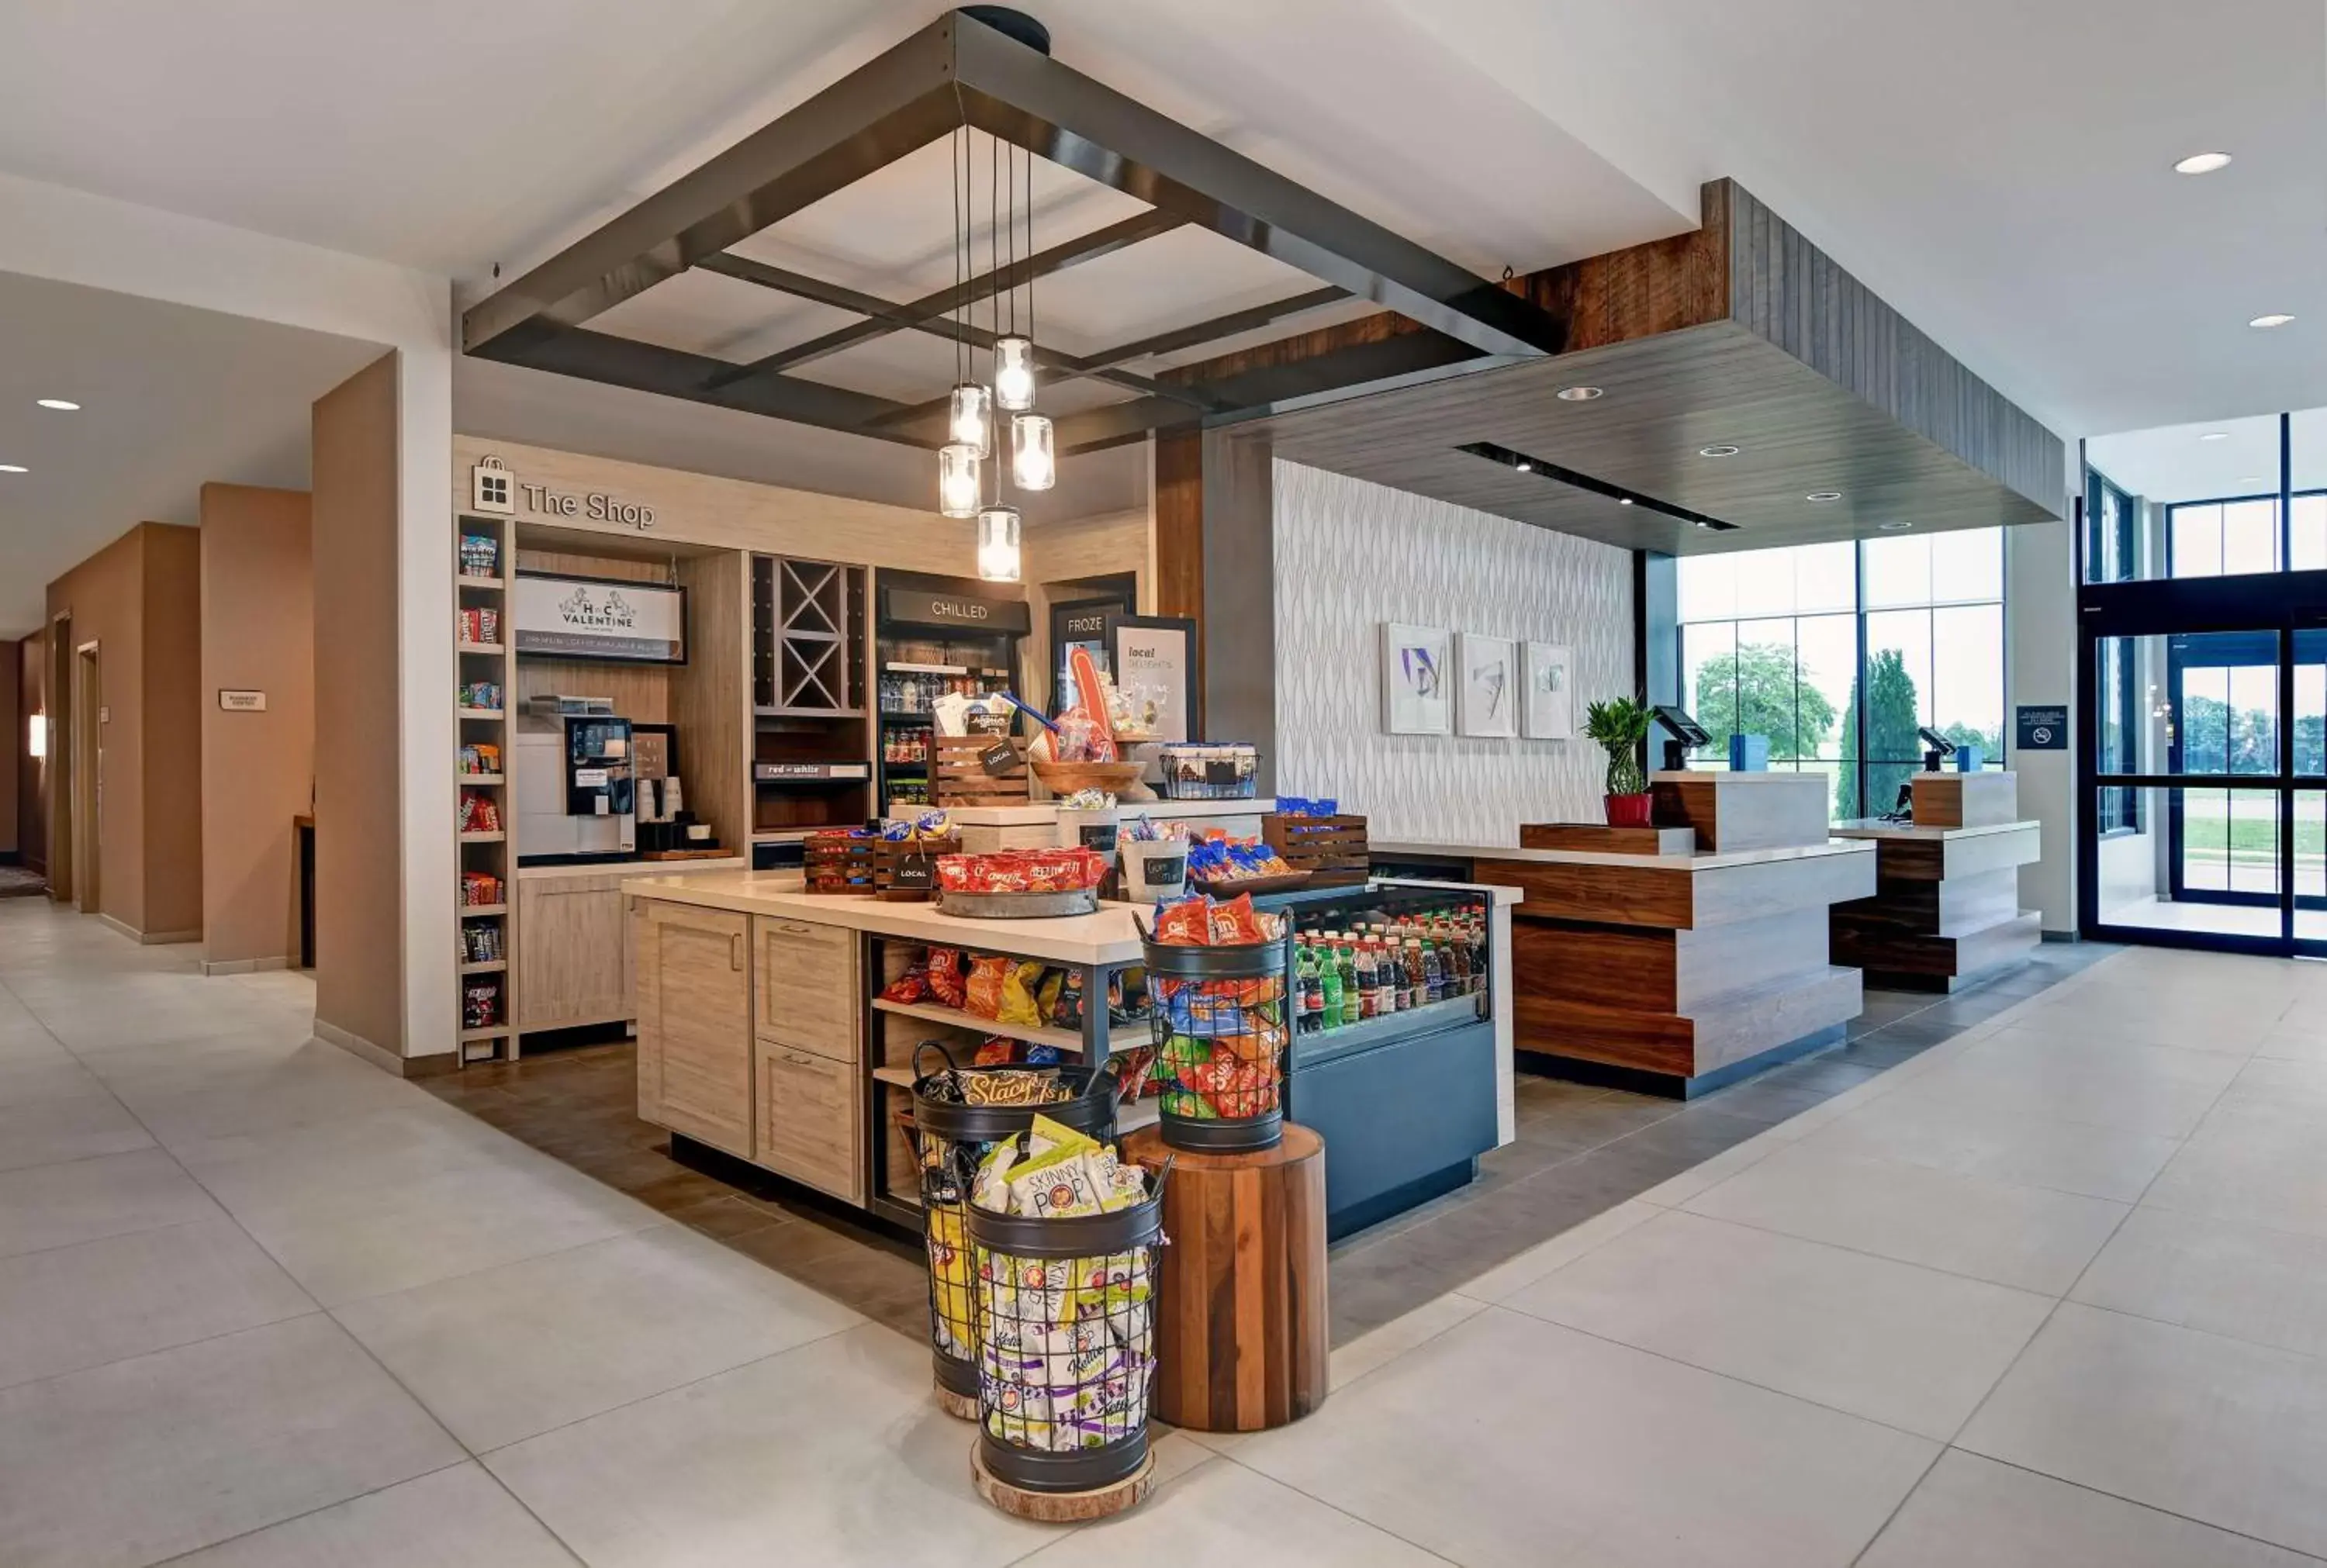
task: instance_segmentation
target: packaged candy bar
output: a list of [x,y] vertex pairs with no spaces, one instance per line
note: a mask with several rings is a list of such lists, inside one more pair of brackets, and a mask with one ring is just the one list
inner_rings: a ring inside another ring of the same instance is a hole
[[998,1019],[1003,1001],[1005,980],[1013,966],[1011,959],[996,955],[978,955],[971,959],[967,985],[965,1009],[975,1016],[991,1020]]
[[927,956],[928,982],[930,995],[941,1005],[959,1009],[964,1008],[967,1002],[967,981],[962,970],[963,954],[958,949],[931,947]]

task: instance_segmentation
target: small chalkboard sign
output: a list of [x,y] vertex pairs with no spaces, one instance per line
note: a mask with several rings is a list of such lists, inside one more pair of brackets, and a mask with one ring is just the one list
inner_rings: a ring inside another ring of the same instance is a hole
[[1015,748],[1006,740],[1002,740],[982,751],[978,755],[979,764],[988,775],[999,777],[1012,772],[1019,763]]
[[898,857],[892,867],[890,873],[890,887],[902,890],[920,890],[931,888],[934,883],[935,857],[926,854],[908,854]]

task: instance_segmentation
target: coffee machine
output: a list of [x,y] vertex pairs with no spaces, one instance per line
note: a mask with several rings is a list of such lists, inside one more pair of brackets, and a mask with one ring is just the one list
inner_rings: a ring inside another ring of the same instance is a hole
[[613,713],[610,698],[558,695],[531,697],[519,716],[512,761],[519,864],[580,863],[631,858],[637,849],[636,793],[631,720]]

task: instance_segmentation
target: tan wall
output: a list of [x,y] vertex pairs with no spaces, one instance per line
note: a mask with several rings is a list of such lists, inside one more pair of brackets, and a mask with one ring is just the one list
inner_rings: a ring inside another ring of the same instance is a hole
[[[205,962],[211,964],[297,961],[297,862],[293,818],[309,810],[313,783],[315,622],[309,498],[305,492],[210,483],[201,495],[201,648],[199,695],[202,789],[202,922]],[[222,689],[263,691],[264,712],[227,712],[218,697]]]
[[46,713],[44,692],[47,654],[45,634],[34,633],[16,645],[19,660],[17,738],[14,743],[17,788],[15,817],[18,853],[23,863],[45,871],[48,859],[45,799],[47,761],[33,760],[28,751],[24,718],[33,713]]
[[15,761],[0,770],[0,855],[17,855],[23,846],[19,817],[19,795],[26,739],[25,707],[23,703],[19,643],[0,643],[0,739]]
[[142,650],[145,845],[145,919],[139,928],[149,938],[197,939],[202,933],[203,871],[200,658],[201,647],[201,542],[198,529],[156,526],[147,534],[143,565],[145,583],[145,635]]
[[[69,614],[71,649],[98,643],[99,703],[107,712],[98,729],[98,892],[81,905],[151,938],[185,939],[199,934],[201,882],[199,722],[193,708],[199,646],[198,538],[194,530],[144,522],[52,583],[46,592],[51,622]],[[70,868],[56,833],[59,816],[52,798],[48,803],[51,874],[62,881]],[[64,786],[70,772],[51,760],[47,779],[50,793]],[[51,694],[48,710],[55,719],[60,705]]]
[[399,453],[397,356],[391,352],[315,403],[313,422],[312,501],[316,861],[317,1021],[397,1055],[404,1054],[402,910],[404,898],[454,900],[454,888],[404,890],[400,885],[398,558]]
[[1032,630],[1022,649],[1021,686],[1030,700],[1054,709],[1059,706],[1051,692],[1050,608],[1053,599],[1071,602],[1070,598],[1050,593],[1051,585],[1126,573],[1138,574],[1135,605],[1142,612],[1153,612],[1154,574],[1151,568],[1151,532],[1148,513],[1136,511],[1025,527],[1022,536],[1022,569],[1030,607]]

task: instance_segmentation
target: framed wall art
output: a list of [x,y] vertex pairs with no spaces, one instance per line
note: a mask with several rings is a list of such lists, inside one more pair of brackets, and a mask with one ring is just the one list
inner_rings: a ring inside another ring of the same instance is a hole
[[1573,649],[1566,646],[1530,641],[1525,643],[1522,667],[1524,695],[1521,705],[1522,732],[1528,738],[1562,740],[1574,738]]
[[1444,735],[1452,733],[1452,682],[1453,663],[1451,634],[1444,629],[1386,622],[1381,624],[1381,673],[1384,730],[1392,734]]
[[1520,698],[1517,644],[1511,639],[1464,632],[1457,638],[1458,686],[1458,717],[1461,734],[1480,738],[1511,738],[1518,733],[1517,712]]

